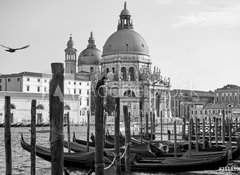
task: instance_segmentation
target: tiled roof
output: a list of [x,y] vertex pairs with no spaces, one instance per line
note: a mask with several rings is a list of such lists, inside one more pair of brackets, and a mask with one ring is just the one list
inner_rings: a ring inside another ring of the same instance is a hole
[[[52,74],[43,73],[31,72],[21,72],[21,73],[5,74],[1,74],[0,77],[1,78],[19,77],[27,76],[34,77],[39,77],[52,78]],[[85,81],[89,81],[89,78],[85,75],[81,76],[81,74],[65,74],[64,77],[67,80],[76,80]]]
[[240,91],[240,87],[236,85],[230,84],[225,85],[224,87],[216,89],[217,90],[230,90],[228,89],[234,90],[239,89]]
[[[26,93],[22,92],[6,91],[0,91],[0,99],[6,97],[4,96],[9,96],[13,99],[20,99],[22,98],[27,99],[25,98],[30,99],[40,99],[45,100],[49,99],[49,94],[47,93]],[[64,97],[65,100],[71,100],[76,101],[74,100],[79,100],[79,95],[73,95],[65,94]]]
[[234,104],[236,105],[232,104],[226,103],[217,104],[209,103],[205,105],[204,108],[205,109],[219,109],[234,108],[240,108],[240,104]]
[[187,96],[196,97],[214,97],[214,92],[210,91],[206,91],[192,90],[176,89],[175,89],[171,91],[172,95],[175,95],[177,92],[177,95]]

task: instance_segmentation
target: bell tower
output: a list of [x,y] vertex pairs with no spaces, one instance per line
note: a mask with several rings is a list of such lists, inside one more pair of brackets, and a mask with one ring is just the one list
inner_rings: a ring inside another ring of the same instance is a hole
[[67,48],[63,51],[65,51],[65,73],[71,73],[75,74],[76,72],[76,55],[77,49],[73,48],[74,42],[73,44],[72,35],[70,35],[69,41],[67,43]]

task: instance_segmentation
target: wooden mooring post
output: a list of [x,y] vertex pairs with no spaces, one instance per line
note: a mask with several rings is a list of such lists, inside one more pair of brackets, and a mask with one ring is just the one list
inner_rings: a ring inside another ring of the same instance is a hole
[[182,139],[185,140],[186,138],[186,133],[185,135],[186,129],[186,120],[185,116],[183,116],[183,120],[182,131]]
[[222,122],[221,128],[222,134],[222,142],[224,146],[225,142],[225,110],[222,110],[222,120],[221,118]]
[[161,126],[160,125],[161,129],[160,127],[161,131],[161,136],[160,134],[161,138],[161,141],[163,141],[163,120],[162,116],[163,118],[162,114],[163,116],[162,111],[161,109],[160,114],[160,120],[161,124],[160,122]]
[[189,157],[191,157],[191,146],[192,148],[191,144],[192,146],[191,139],[191,129],[192,125],[191,127],[192,123],[192,118],[189,118],[188,131],[188,147]]
[[130,131],[130,116],[128,112],[128,108],[127,106],[123,106],[124,117],[125,131],[125,145],[126,149],[125,158],[125,174],[129,175],[131,174],[130,157],[130,144],[131,140]]
[[11,101],[10,96],[5,96],[5,129],[4,133],[5,143],[5,152],[6,168],[6,175],[11,175],[12,173],[12,158],[11,141],[11,123],[10,119],[11,115]]
[[96,105],[97,103],[95,110],[95,171],[96,175],[104,175],[104,169],[105,165],[103,161],[104,140],[105,139],[104,136],[105,135],[104,128],[104,106],[104,98],[105,94],[104,93],[105,81],[105,77],[101,77],[103,78],[99,80],[96,86],[96,92],[95,90],[96,100]]
[[151,133],[150,140],[153,141],[153,114],[154,113],[150,112],[150,119],[151,127],[150,131]]
[[198,145],[198,119],[199,118],[195,117],[195,136],[196,148],[196,152],[200,151],[199,150]]
[[63,125],[64,103],[64,74],[63,76],[64,71],[63,64],[61,63],[52,63],[51,65],[53,76],[52,74],[52,79],[50,82],[49,96],[50,104],[49,102],[50,108],[50,113],[51,145],[51,174],[54,175],[62,175],[64,170],[63,165]]
[[143,125],[142,120],[143,114],[141,110],[140,113],[140,128],[141,126],[140,130],[141,140],[141,144],[143,141]]
[[216,116],[215,121],[215,139],[216,145],[214,146],[218,147],[218,119]]
[[[118,97],[114,100],[116,101],[115,112],[116,110],[115,115],[115,141],[114,139],[115,146],[116,162],[116,175],[121,175],[121,167],[120,150],[120,144],[119,140],[120,130],[120,98]],[[142,134],[141,137],[142,139]],[[142,132],[142,129],[141,130]]]
[[[90,129],[90,111],[87,111],[87,152],[89,152],[89,143]],[[94,144],[95,144],[95,143],[94,142]]]
[[204,150],[206,146],[205,145],[205,119],[203,116],[202,125],[203,133],[202,131],[203,142],[203,148]]
[[211,149],[212,145],[212,140],[211,127],[212,129],[211,124],[211,117],[209,115],[209,146]]
[[176,118],[174,121],[174,157],[177,157],[177,136],[176,129],[177,131],[176,124]]
[[32,100],[31,105],[31,175],[35,175],[36,173],[36,100]]
[[145,123],[146,121],[145,126],[145,137],[148,138],[149,137],[148,128],[149,130],[148,121],[148,113],[146,111],[146,118]]
[[67,129],[68,143],[68,152],[70,153],[71,152],[70,141],[70,114],[68,110],[67,115]]

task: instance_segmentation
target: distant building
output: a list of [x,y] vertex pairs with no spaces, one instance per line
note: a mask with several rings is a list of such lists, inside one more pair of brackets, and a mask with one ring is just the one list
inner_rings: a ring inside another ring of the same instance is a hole
[[190,107],[190,117],[194,118],[195,117],[202,119],[201,118],[209,119],[209,117],[212,118],[222,118],[224,113],[224,117],[229,117],[235,120],[240,118],[240,112],[239,95],[240,87],[236,85],[231,85],[229,84],[221,88],[216,89],[214,92],[214,101],[206,103],[201,103],[191,104]]
[[229,84],[221,88],[219,88],[214,91],[215,95],[215,102],[216,104],[225,103],[229,103],[230,105],[230,103],[235,105],[236,104],[240,104],[240,87],[236,85]]
[[[11,96],[12,115],[11,120],[13,123],[20,122],[29,122],[30,116],[31,100],[36,98],[38,107],[37,116],[37,123],[45,123],[49,121],[49,83],[51,79],[52,74],[45,74],[30,72],[23,72],[16,74],[2,74],[0,77],[0,85],[1,89],[0,94],[0,122],[3,122],[4,117],[4,96]],[[80,123],[86,121],[86,110],[90,110],[90,98],[91,82],[88,80],[81,79],[75,76],[76,75],[65,75],[64,86],[65,104],[65,113],[70,112],[71,120],[72,123]]]
[[179,89],[175,89],[171,91],[171,105],[172,113],[175,117],[184,118],[184,117],[188,119],[190,118],[192,114],[201,114],[201,107],[202,109],[204,105],[209,103],[213,103],[214,99],[214,93],[211,91],[207,91],[187,90]]

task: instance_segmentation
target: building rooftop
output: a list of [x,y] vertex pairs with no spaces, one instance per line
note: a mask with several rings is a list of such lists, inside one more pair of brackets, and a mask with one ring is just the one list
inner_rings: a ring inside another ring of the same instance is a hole
[[240,90],[240,87],[236,85],[230,84],[229,84],[225,85],[225,86],[221,88],[218,88],[214,91],[223,90]]

